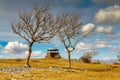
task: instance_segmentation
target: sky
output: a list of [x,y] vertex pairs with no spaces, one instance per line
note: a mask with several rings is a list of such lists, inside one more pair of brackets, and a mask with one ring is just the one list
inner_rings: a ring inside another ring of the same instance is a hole
[[[11,23],[16,22],[14,21],[19,21],[18,12],[21,11],[27,11],[32,10],[33,7],[36,3],[40,5],[40,6],[44,4],[46,2],[50,4],[50,9],[53,15],[60,14],[64,13],[64,12],[68,11],[74,14],[80,14],[81,17],[80,18],[81,22],[83,22],[83,27],[87,27],[91,26],[95,28],[95,33],[77,44],[76,46],[76,50],[72,53],[71,54],[71,58],[78,59],[86,52],[95,52],[99,53],[92,59],[104,60],[117,59],[116,55],[120,54],[120,29],[120,0],[0,0],[0,59],[7,58],[25,58],[27,54],[28,45],[26,41],[17,35],[13,33],[12,29],[11,28]],[[50,42],[52,43],[48,43],[40,44],[36,43],[33,45],[32,52],[33,50],[32,55],[31,57],[36,58],[44,58],[47,52],[47,49],[50,48],[58,48],[61,56],[64,58],[67,58],[67,54],[64,48],[64,47],[60,41],[56,40],[54,42],[54,40]]]

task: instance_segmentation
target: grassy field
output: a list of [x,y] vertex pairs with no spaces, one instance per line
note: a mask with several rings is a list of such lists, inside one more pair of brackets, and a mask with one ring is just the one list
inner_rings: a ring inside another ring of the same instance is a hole
[[[82,63],[73,61],[72,64],[72,69],[68,70],[34,70],[29,72],[19,73],[13,73],[9,74],[11,73],[0,72],[0,80],[120,80],[120,64],[101,64],[103,63],[99,64],[92,63],[86,64],[88,63]],[[62,67],[63,68],[67,67],[67,63],[68,64],[66,60],[60,59],[31,59],[31,61],[30,62],[32,67],[37,68],[48,68],[52,66]],[[20,60],[14,59],[8,59],[4,60],[0,60],[0,68],[14,67],[17,66],[23,66],[25,61],[24,59]]]

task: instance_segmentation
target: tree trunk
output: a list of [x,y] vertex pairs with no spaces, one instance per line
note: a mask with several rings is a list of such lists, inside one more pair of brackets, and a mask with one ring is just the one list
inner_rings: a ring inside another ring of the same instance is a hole
[[71,57],[70,52],[71,51],[67,50],[68,54],[68,68],[71,68]]
[[33,43],[34,42],[30,43],[28,51],[28,54],[26,59],[25,66],[30,67],[31,67],[29,62],[31,55],[32,51],[32,47]]

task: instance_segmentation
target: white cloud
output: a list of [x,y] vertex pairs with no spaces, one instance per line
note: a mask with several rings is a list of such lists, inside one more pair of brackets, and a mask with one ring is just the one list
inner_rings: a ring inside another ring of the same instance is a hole
[[108,41],[103,41],[98,39],[93,43],[95,43],[95,47],[98,48],[105,48],[109,49],[109,53],[120,53],[120,45],[118,46],[110,44],[112,43]]
[[[22,58],[26,58],[26,57],[28,54],[28,45],[21,43],[17,41],[13,41],[15,42],[8,42],[8,43],[4,48],[2,51],[4,53],[8,53],[6,54],[10,56],[8,57]],[[31,54],[32,59],[33,58],[37,58],[44,57],[44,54],[42,54],[42,51],[33,51]],[[16,55],[13,55],[14,54]]]
[[120,53],[120,45],[118,46],[110,46],[112,45],[108,46],[108,48],[109,48],[111,52],[118,53]]
[[104,41],[97,39],[95,42],[96,48],[107,48],[109,43],[110,42]]
[[113,32],[113,28],[112,27],[109,27],[105,28],[105,33],[108,33],[109,34]]
[[81,29],[84,35],[88,34],[94,29],[95,25],[92,23],[87,23],[89,24],[84,25],[82,29]]
[[117,46],[108,46],[108,48],[112,51],[117,51]]
[[[33,51],[31,54],[32,59],[33,58],[38,57],[39,58],[43,56],[42,51]],[[25,51],[25,55],[27,56],[28,52],[29,51]]]
[[119,23],[120,21],[120,6],[118,5],[113,5],[115,6],[111,6],[105,9],[101,9],[97,12],[95,16],[94,21],[98,23],[107,23],[112,24]]
[[111,34],[113,32],[113,28],[111,26],[107,27],[100,26],[96,28],[96,32],[108,34]]
[[84,43],[80,43],[75,47],[78,49],[83,50],[87,50],[91,49],[91,45],[87,44],[87,45]]
[[105,56],[101,59],[105,60],[109,60],[110,58],[111,57]]
[[105,28],[101,26],[102,27],[97,27],[96,30],[96,32],[104,33],[105,32]]
[[2,51],[3,53],[7,53],[10,54],[8,53],[13,54],[22,54],[26,52],[24,51],[27,51],[28,46],[25,44],[21,43],[17,41],[13,41],[15,42],[8,42],[8,44],[6,45]]
[[[86,44],[87,43],[78,43],[76,46],[76,50],[77,52],[84,51],[91,52],[95,52],[97,48],[107,48],[111,50],[112,52],[113,49],[116,50],[116,47],[109,44],[111,43],[109,41],[99,40],[101,39],[96,39],[94,42]],[[118,48],[117,47],[117,49],[118,49]]]
[[97,44],[97,48],[106,48],[106,44]]
[[41,56],[42,55],[42,51],[35,51],[33,52],[32,53],[33,58],[34,57]]
[[5,57],[2,55],[1,54],[0,59],[3,59]]
[[76,46],[76,48],[74,52],[77,53],[81,53],[82,51],[89,52],[97,52],[97,51],[95,47],[92,43],[88,44],[82,43],[78,43]]

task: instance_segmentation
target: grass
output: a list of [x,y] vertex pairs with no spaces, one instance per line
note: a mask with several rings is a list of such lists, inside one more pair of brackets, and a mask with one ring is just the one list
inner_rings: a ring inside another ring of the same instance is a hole
[[[36,70],[24,73],[18,73],[12,74],[0,72],[0,80],[119,80],[120,78],[120,64],[101,64],[103,63],[99,64],[89,63],[89,64],[77,62],[73,61],[72,64],[72,68],[76,70],[76,71],[73,70],[68,70],[64,71],[58,70]],[[66,60],[60,59],[31,59],[30,62],[32,66],[32,67],[41,68],[48,68],[52,66],[65,67],[67,67],[68,62]],[[0,68],[10,67],[17,66],[23,66],[25,61],[25,59],[18,60],[16,59],[6,59],[4,60],[0,60]],[[78,70],[76,69],[80,70],[79,69],[83,71],[78,71],[77,71]]]

